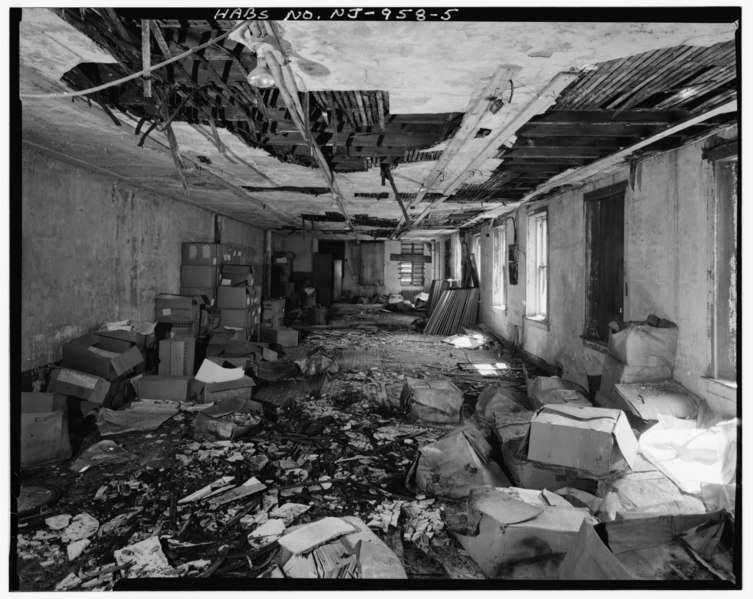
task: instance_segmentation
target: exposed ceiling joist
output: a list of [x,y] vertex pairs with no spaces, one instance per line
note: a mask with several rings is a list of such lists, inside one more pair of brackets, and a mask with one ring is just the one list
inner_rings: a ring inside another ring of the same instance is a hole
[[446,200],[470,175],[476,169],[487,160],[493,157],[498,151],[499,146],[505,143],[515,134],[517,130],[533,116],[542,112],[554,104],[562,91],[579,76],[575,73],[559,73],[549,84],[500,130],[493,135],[485,147],[456,178],[445,185],[441,192],[443,196],[425,208],[414,220],[414,226],[424,220],[435,206]]
[[[524,197],[519,203],[524,203],[558,187],[580,183],[586,179],[622,162],[633,153],[652,144],[710,119],[716,116],[737,111],[737,101],[731,101],[724,104],[712,110],[689,119],[606,157],[581,168],[566,171],[553,177]],[[471,226],[484,219],[495,218],[510,210],[510,207],[491,209],[467,222],[464,226]]]

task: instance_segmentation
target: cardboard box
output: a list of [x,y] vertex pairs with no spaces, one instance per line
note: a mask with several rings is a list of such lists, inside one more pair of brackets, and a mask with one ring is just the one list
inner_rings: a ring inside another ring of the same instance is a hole
[[247,357],[241,357],[207,356],[206,359],[211,361],[216,364],[222,366],[229,364],[234,367],[238,367],[247,370],[251,365],[254,359]]
[[278,329],[284,328],[284,320],[282,314],[277,314],[273,316],[264,315],[260,323],[263,328]]
[[462,391],[449,380],[445,379],[423,379],[407,378],[401,393],[401,405],[405,408],[410,408],[411,415],[425,422],[434,423],[460,423],[462,405],[464,400]]
[[73,396],[82,399],[101,405],[105,402],[111,389],[111,383],[100,377],[65,368],[61,368],[52,370],[49,386],[48,384],[47,392]]
[[262,406],[256,402],[247,399],[233,398],[218,403],[197,413],[194,423],[194,436],[200,438],[217,438],[229,440],[237,438],[248,432],[259,423],[260,419],[258,415],[262,413]]
[[536,393],[530,398],[530,402],[533,409],[537,410],[547,405],[573,405],[592,406],[591,402],[584,395],[577,391],[572,389],[547,389],[549,390],[540,391]]
[[241,287],[221,286],[217,288],[217,307],[221,309],[229,309],[248,310],[252,304],[252,297],[248,287],[241,286]]
[[479,487],[471,490],[468,499],[468,521],[476,524],[467,533],[453,532],[455,537],[488,577],[495,578],[503,576],[509,566],[523,560],[533,560],[547,556],[566,553],[575,542],[583,521],[593,525],[599,522],[586,511],[573,507],[567,500],[551,492],[516,488]]
[[199,321],[192,321],[194,322],[180,323],[171,323],[169,335],[170,338],[181,337],[197,337],[200,332],[200,325]]
[[284,348],[298,347],[298,331],[293,329],[277,327],[275,328],[263,328],[260,329],[260,341],[264,342],[277,344]]
[[216,306],[216,287],[180,287],[180,295],[189,296],[199,296],[206,299],[205,305],[210,306]]
[[550,405],[542,408],[532,417],[527,459],[543,464],[570,468],[587,477],[603,477],[630,467],[636,455],[638,444],[626,416],[622,411],[603,408],[572,405]]
[[136,345],[143,353],[157,342],[153,331],[147,334],[134,330],[116,330],[104,331],[105,330],[92,333],[99,337],[124,341]]
[[284,314],[285,310],[286,300],[285,298],[281,298],[273,299],[267,298],[262,302],[263,312],[265,317],[269,314]]
[[221,286],[254,286],[254,277],[253,268],[251,265],[231,264],[224,264],[221,270],[220,283]]
[[222,248],[220,244],[196,242],[187,242],[182,244],[182,264],[187,265],[194,265],[217,266],[222,263]]
[[181,265],[181,280],[180,278],[181,287],[197,287],[201,288],[210,287],[216,287],[218,280],[218,268],[214,266],[188,265]]
[[138,347],[127,341],[106,336],[87,334],[63,344],[62,351],[62,366],[71,369],[99,376],[111,381],[131,371],[138,366],[144,363],[144,357]]
[[252,319],[250,311],[247,309],[229,309],[223,308],[219,310],[221,314],[220,319],[221,326],[232,328],[250,328],[252,325]]
[[562,488],[569,487],[579,489],[594,494],[597,488],[597,484],[595,480],[583,477],[565,468],[549,467],[525,459],[525,452],[527,445],[527,437],[508,440],[501,445],[501,452],[504,465],[511,476],[515,486],[528,489],[555,491]]
[[162,340],[159,344],[159,363],[158,372],[160,376],[193,376],[195,363],[195,338],[189,337],[177,337],[175,338]]
[[165,376],[144,375],[133,381],[139,399],[146,400],[169,400],[183,402],[187,400],[191,383],[192,377],[184,376],[169,377]]
[[72,453],[69,436],[67,417],[67,401],[64,396],[47,393],[24,393],[21,396],[20,462],[22,467],[34,467],[70,458]]
[[667,365],[663,365],[654,367],[632,366],[623,363],[608,354],[604,359],[602,370],[600,389],[605,395],[609,395],[615,385],[623,383],[653,382],[671,379],[673,375],[673,369]]
[[198,296],[186,296],[162,293],[155,298],[155,320],[158,322],[190,322],[199,320],[200,316],[200,306],[203,300]]

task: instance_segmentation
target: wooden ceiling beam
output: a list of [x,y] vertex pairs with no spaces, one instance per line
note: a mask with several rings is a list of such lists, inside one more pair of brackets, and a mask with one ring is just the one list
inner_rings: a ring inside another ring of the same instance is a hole
[[545,123],[550,124],[597,124],[606,125],[621,124],[644,125],[670,124],[684,120],[688,117],[688,111],[642,111],[588,110],[567,110],[561,111],[553,110],[533,119],[528,123],[533,124]]
[[521,137],[620,137],[641,138],[651,136],[657,133],[665,127],[661,126],[652,126],[640,124],[625,124],[621,123],[611,124],[593,124],[571,123],[566,124],[552,123],[529,123],[520,128],[516,134]]
[[[664,140],[703,123],[708,122],[719,115],[737,112],[738,104],[736,100],[732,100],[712,110],[677,124],[653,136],[647,138],[585,166],[563,172],[553,177],[524,196],[520,202],[524,202],[535,198],[558,187],[580,183],[604,170],[624,162],[628,157],[642,149],[659,141]],[[468,221],[465,225],[470,226],[483,219],[498,217],[508,209],[494,208]]]

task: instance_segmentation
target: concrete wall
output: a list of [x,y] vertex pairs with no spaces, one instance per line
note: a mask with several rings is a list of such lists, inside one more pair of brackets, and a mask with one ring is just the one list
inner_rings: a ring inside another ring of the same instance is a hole
[[[22,281],[22,362],[24,371],[60,360],[63,343],[108,321],[131,319],[153,320],[154,298],[158,292],[178,292],[180,283],[181,242],[214,239],[214,215],[206,210],[149,193],[118,180],[110,179],[49,158],[32,150],[23,150],[22,218],[23,228],[21,255]],[[225,218],[225,241],[256,247],[263,231]]]
[[[711,166],[701,157],[703,142],[643,160],[636,167],[634,187],[628,186],[625,199],[625,275],[628,291],[625,301],[624,320],[642,320],[652,313],[676,322],[679,330],[674,378],[691,391],[709,400],[708,382],[704,378],[709,372],[711,353],[709,296],[711,292],[708,206],[713,172]],[[620,181],[629,180],[630,174],[626,166],[622,171],[548,199],[549,251],[549,323],[541,323],[525,318],[526,282],[526,220],[528,207],[524,206],[509,215],[516,219],[520,252],[519,277],[517,286],[507,285],[507,303],[505,311],[491,306],[492,238],[482,235],[482,319],[498,334],[509,340],[522,343],[523,349],[553,364],[561,364],[565,378],[587,384],[586,374],[600,374],[604,353],[582,339],[585,313],[585,248],[584,194]],[[512,243],[512,220],[506,220],[507,243]]]

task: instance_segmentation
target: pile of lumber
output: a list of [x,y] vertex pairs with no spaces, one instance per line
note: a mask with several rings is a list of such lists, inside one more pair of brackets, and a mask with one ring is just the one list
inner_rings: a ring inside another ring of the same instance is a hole
[[428,308],[428,315],[431,316],[436,308],[442,294],[446,289],[457,287],[457,280],[449,279],[436,279],[432,281],[430,290]]
[[424,334],[443,335],[451,335],[458,332],[461,328],[474,325],[477,320],[479,297],[479,288],[459,288],[455,289],[447,289],[443,291],[430,317],[424,330]]

